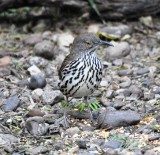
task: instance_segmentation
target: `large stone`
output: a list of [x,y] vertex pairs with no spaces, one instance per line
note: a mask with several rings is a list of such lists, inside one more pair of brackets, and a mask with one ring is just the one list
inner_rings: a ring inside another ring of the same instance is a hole
[[1,147],[3,145],[10,145],[14,143],[18,143],[19,142],[18,138],[15,137],[15,136],[8,134],[0,134],[0,143]]
[[124,36],[125,35],[130,33],[131,32],[131,28],[127,25],[120,25],[116,26],[111,26],[105,27],[101,29],[100,28],[100,32],[107,33],[108,35],[112,35],[119,38]]
[[26,122],[25,126],[28,132],[33,135],[36,136],[40,136],[44,135],[48,132],[49,124],[48,124],[44,122],[44,118],[39,116],[33,116],[35,117],[31,117],[26,120]]
[[36,44],[37,43],[42,41],[42,35],[40,34],[35,34],[28,36],[24,41],[25,45],[31,45],[32,46]]
[[98,117],[97,118],[97,127],[102,128],[112,129],[115,128],[124,126],[135,125],[140,122],[141,118],[139,114],[137,112],[129,110],[125,111],[121,110],[123,111],[119,111],[113,110],[115,111],[105,110],[101,110],[99,113]]
[[64,99],[64,97],[62,93],[58,90],[53,90],[48,89],[44,90],[44,91],[42,95],[42,98],[44,102],[44,103],[51,104],[51,105],[57,103],[62,100]]
[[6,101],[2,106],[2,109],[6,112],[13,111],[14,110],[19,106],[20,102],[20,101],[17,95],[16,95],[9,97]]
[[51,60],[54,58],[54,47],[52,43],[48,41],[44,41],[37,43],[34,47],[34,49],[35,55],[45,58]]
[[103,49],[105,50],[104,54],[106,51],[106,60],[113,60],[122,58],[130,54],[131,49],[130,48],[130,44],[129,46],[128,42],[119,42],[121,43],[116,43],[115,42],[114,47],[110,47]]

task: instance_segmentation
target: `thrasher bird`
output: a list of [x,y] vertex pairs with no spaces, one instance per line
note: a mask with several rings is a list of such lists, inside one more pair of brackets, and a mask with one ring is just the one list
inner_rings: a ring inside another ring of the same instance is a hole
[[104,41],[100,40],[95,34],[89,33],[85,33],[87,34],[81,34],[75,38],[72,45],[70,49],[70,53],[64,60],[59,70],[59,74],[60,82],[59,84],[61,92],[68,97],[86,97],[94,92],[98,87],[102,79],[102,75],[103,65],[96,52],[98,47],[102,45],[113,46],[111,43]]

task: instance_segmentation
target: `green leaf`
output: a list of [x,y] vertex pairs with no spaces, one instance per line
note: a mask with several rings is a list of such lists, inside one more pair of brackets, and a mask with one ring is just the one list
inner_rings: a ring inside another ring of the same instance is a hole
[[99,17],[104,24],[104,21],[101,14],[97,8],[96,4],[95,4],[94,0],[88,0],[88,2],[93,10],[94,10]]
[[93,111],[97,110],[101,107],[100,106],[99,104],[95,102],[91,102],[90,104],[89,102],[89,108]]
[[82,112],[83,111],[84,111],[86,104],[84,103],[80,104],[78,107],[78,111]]
[[66,105],[68,104],[66,100],[62,100],[61,103],[62,107],[68,106]]

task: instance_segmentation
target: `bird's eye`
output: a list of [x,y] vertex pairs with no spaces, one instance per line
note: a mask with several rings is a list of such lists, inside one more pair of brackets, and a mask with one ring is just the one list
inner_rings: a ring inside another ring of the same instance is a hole
[[91,42],[87,41],[84,43],[88,46],[91,45]]

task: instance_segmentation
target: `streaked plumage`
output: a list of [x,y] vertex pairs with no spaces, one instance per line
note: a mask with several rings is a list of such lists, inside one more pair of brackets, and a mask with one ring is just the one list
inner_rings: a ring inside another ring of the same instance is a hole
[[93,91],[97,89],[102,78],[102,74],[103,66],[101,61],[98,57],[96,53],[96,49],[98,48],[100,44],[106,44],[112,46],[112,44],[102,41],[95,35],[94,34],[86,33],[87,34],[82,34],[80,35],[75,39],[71,48],[70,54],[67,56],[63,62],[59,71],[59,76],[61,81],[59,86],[63,94],[69,97],[80,97],[87,96],[93,93]]

